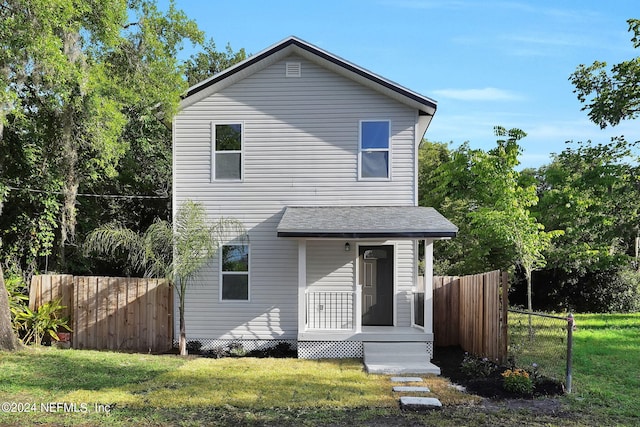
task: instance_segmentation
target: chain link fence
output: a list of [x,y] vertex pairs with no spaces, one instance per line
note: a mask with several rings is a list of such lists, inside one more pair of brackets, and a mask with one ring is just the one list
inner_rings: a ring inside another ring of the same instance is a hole
[[519,367],[535,367],[539,373],[549,377],[564,381],[566,391],[571,392],[571,378],[572,334],[574,326],[572,315],[560,316],[531,312],[527,312],[515,309],[509,309],[508,320],[508,357]]

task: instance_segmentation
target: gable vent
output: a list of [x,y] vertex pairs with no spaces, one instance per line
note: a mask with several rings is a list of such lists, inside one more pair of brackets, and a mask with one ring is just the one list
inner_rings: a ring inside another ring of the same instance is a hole
[[286,65],[286,77],[301,77],[301,63],[299,62],[287,62]]

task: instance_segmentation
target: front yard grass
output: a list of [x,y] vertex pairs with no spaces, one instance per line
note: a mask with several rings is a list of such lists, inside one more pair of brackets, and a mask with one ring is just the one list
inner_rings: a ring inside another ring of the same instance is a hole
[[[0,402],[15,402],[15,412],[0,411],[0,424],[19,425],[53,424],[59,425],[181,425],[266,423],[317,424],[348,421],[355,410],[359,417],[375,417],[397,412],[398,403],[388,376],[369,375],[365,373],[360,360],[321,360],[235,358],[213,359],[164,355],[160,356],[91,351],[63,350],[52,348],[29,348],[16,353],[0,353]],[[470,404],[479,399],[453,390],[443,378],[431,377],[428,384],[449,404]],[[55,412],[48,412],[52,403]]]
[[121,425],[191,426],[208,425],[373,425],[379,426],[424,425],[510,426],[533,425],[640,425],[640,401],[637,397],[640,386],[640,314],[630,315],[576,315],[578,329],[574,335],[574,393],[554,400],[533,400],[522,406],[510,407],[506,402],[492,402],[491,406],[484,406],[476,396],[461,393],[451,387],[444,377],[425,377],[426,383],[445,406],[442,410],[424,414],[401,412],[398,407],[398,395],[392,392],[389,376],[366,375],[359,360],[322,360],[234,358],[220,359],[148,355],[33,347],[14,353],[0,353],[0,425],[19,426],[42,425]]
[[577,329],[574,333],[573,379],[574,391],[568,398],[576,411],[583,411],[598,414],[612,421],[610,424],[621,424],[640,425],[640,313],[633,314],[579,314],[575,316]]

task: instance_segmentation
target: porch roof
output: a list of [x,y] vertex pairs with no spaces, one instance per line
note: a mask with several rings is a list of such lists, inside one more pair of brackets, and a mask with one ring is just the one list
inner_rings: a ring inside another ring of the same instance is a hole
[[447,238],[456,236],[458,228],[433,208],[409,206],[400,207],[376,206],[350,206],[346,207],[287,207],[277,228],[277,237],[321,238]]

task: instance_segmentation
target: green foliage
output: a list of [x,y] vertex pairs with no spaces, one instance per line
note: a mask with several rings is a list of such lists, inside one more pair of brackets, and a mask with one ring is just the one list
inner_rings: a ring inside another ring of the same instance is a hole
[[[607,63],[603,61],[596,61],[591,65],[587,66],[583,64],[579,65],[569,79],[574,86],[579,101],[584,104],[583,110],[588,110],[588,117],[602,128],[618,125],[621,120],[636,118],[640,112],[640,56],[611,66],[611,70],[607,70]],[[640,47],[640,19],[628,19],[629,31],[633,33],[632,40],[634,48]]]
[[496,269],[508,270],[519,264],[530,270],[542,267],[544,263],[543,252],[557,232],[545,232],[543,226],[531,215],[530,208],[538,202],[535,185],[523,183],[520,173],[516,169],[522,149],[517,142],[527,134],[518,129],[508,129],[498,126],[493,129],[498,139],[495,148],[488,151],[473,149],[466,142],[454,151],[448,151],[443,144],[422,143],[420,150],[421,161],[419,189],[421,205],[435,207],[459,227],[458,238],[436,245],[436,259],[445,259],[436,263],[436,271],[440,274],[469,274]]
[[8,294],[9,307],[13,329],[18,334],[21,328],[21,321],[19,320],[24,314],[28,308],[29,297],[28,294],[28,287],[24,282],[20,275],[10,274],[5,279],[5,284]]
[[84,248],[86,253],[94,252],[113,257],[123,253],[127,258],[127,263],[133,272],[141,271],[145,277],[160,277],[164,278],[169,276],[172,262],[172,231],[171,224],[165,221],[158,220],[151,225],[142,235],[117,223],[106,224],[92,231],[85,240]]
[[[61,196],[52,192],[61,191],[62,183],[57,174],[58,159],[52,156],[55,134],[51,127],[49,115],[42,111],[27,111],[19,117],[11,116],[12,124],[4,129],[4,136],[0,141],[0,169],[4,183],[26,189],[22,190],[5,189],[4,198],[4,208],[0,217],[0,236],[2,240],[3,263],[19,264],[22,270],[29,272],[36,270],[38,260],[52,254],[61,211]],[[44,191],[27,191],[32,188]]]
[[[592,312],[605,313],[635,312],[640,310],[640,278],[638,272],[622,265],[618,268],[588,270],[584,272],[567,272],[561,269],[549,269],[537,273],[534,277],[535,289],[534,302],[537,309],[552,311]],[[517,282],[509,299],[513,304],[522,304],[522,290]]]
[[466,353],[460,366],[460,371],[468,377],[473,378],[486,378],[491,376],[500,367],[486,357],[482,358]]
[[[203,38],[194,21],[190,20],[170,2],[167,12],[158,11],[155,1],[140,0],[129,2],[121,0],[75,2],[70,0],[62,0],[51,3],[9,0],[0,9],[3,27],[0,31],[0,81],[6,89],[0,96],[0,149],[0,169],[12,186],[45,191],[27,197],[38,201],[18,202],[8,216],[2,218],[8,244],[5,249],[5,258],[16,258],[24,265],[34,265],[39,257],[51,255],[54,247],[59,248],[56,254],[61,268],[66,268],[65,250],[67,241],[73,242],[78,217],[76,200],[78,191],[93,193],[105,189],[105,183],[114,182],[119,172],[118,164],[130,150],[131,141],[125,138],[127,130],[138,125],[142,117],[150,117],[167,122],[175,111],[181,94],[187,88],[176,56],[184,39],[200,43]],[[169,184],[166,171],[160,187],[166,194]],[[164,132],[162,144],[170,147],[170,140]],[[143,162],[149,170],[155,163]],[[16,197],[25,197],[24,190]]]
[[60,311],[66,307],[61,305],[61,298],[48,302],[40,306],[37,310],[33,311],[27,307],[24,307],[23,311],[16,313],[15,322],[18,326],[18,329],[21,334],[23,342],[27,344],[32,343],[39,346],[45,338],[50,338],[57,341],[59,340],[57,333],[63,330],[71,332],[71,329],[68,324],[68,318],[60,318]]
[[501,374],[504,379],[504,389],[512,393],[526,395],[532,394],[533,389],[533,382],[528,372],[523,369],[516,368],[512,370],[510,368]]
[[214,41],[210,38],[203,46],[203,50],[191,56],[185,65],[185,72],[189,86],[192,86],[226,69],[233,65],[246,59],[247,55],[244,49],[234,52],[228,43],[224,52],[218,52]]
[[[118,0],[77,2],[69,0],[49,2],[8,0],[0,8],[0,85],[7,89],[0,93],[0,173],[3,178],[1,191],[8,185],[22,189],[8,191],[0,221],[3,243],[1,262],[18,262],[25,273],[47,268],[76,273],[122,273],[123,263],[107,264],[98,259],[85,259],[75,244],[98,225],[114,220],[133,230],[144,230],[158,218],[168,220],[171,215],[171,119],[187,86],[185,78],[217,67],[217,71],[245,58],[245,51],[218,53],[211,39],[185,65],[176,59],[185,42],[203,43],[203,32],[171,1],[162,11],[155,0]],[[164,199],[76,197],[77,193],[160,196]]]
[[629,256],[634,256],[635,238],[640,235],[640,212],[637,201],[640,196],[640,170],[634,159],[638,158],[634,151],[635,144],[630,144],[621,138],[614,138],[610,144],[593,144],[589,142],[569,146],[559,154],[554,155],[552,163],[540,169],[538,176],[540,201],[536,209],[536,215],[548,228],[565,230],[563,236],[558,239],[553,252],[549,254],[549,266],[562,269],[568,272],[575,271],[581,274],[591,270],[605,270],[629,263]]

